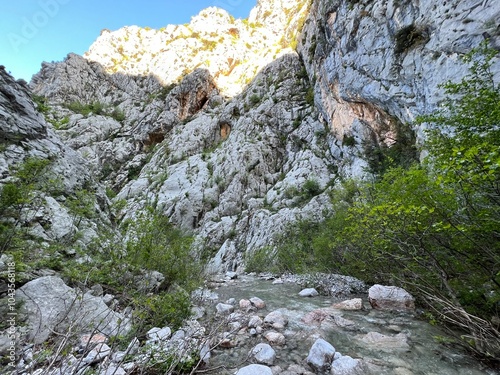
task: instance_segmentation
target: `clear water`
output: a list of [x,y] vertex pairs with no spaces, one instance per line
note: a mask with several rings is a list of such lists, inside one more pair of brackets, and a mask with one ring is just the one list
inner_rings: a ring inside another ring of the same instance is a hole
[[[234,297],[236,301],[236,311],[238,311],[238,301],[243,298],[248,299],[257,296],[266,302],[266,308],[253,313],[262,317],[275,310],[279,310],[288,317],[289,322],[283,333],[286,338],[286,346],[274,348],[278,356],[275,364],[285,369],[293,363],[308,368],[304,361],[313,342],[320,337],[331,343],[340,354],[362,359],[368,366],[364,374],[411,375],[461,375],[500,374],[494,370],[485,368],[478,362],[455,347],[442,345],[433,337],[442,337],[446,335],[436,327],[405,313],[391,313],[374,310],[365,301],[365,309],[360,311],[335,311],[336,315],[355,322],[355,327],[341,328],[325,320],[321,325],[305,325],[301,320],[305,314],[319,308],[326,308],[338,301],[328,297],[321,296],[310,298],[299,297],[300,286],[291,283],[277,284],[248,276],[241,277],[235,282],[224,284],[214,290],[219,296],[219,303]],[[247,356],[251,348],[261,342],[267,342],[263,336],[252,337],[244,333],[232,336],[238,346],[230,349],[217,349],[213,351],[209,367],[218,367],[210,374],[234,374],[235,370],[249,363]],[[369,332],[376,332],[391,336],[402,333],[408,336],[409,349],[396,348],[384,350],[376,345],[368,345],[360,339]],[[213,306],[209,309],[215,310]]]

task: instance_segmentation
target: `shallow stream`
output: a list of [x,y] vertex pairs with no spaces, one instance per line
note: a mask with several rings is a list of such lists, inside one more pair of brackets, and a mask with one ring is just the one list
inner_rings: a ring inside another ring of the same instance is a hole
[[[362,296],[364,303],[364,309],[355,311],[337,310],[328,310],[335,319],[326,319],[320,323],[305,324],[301,319],[308,313],[314,310],[329,308],[332,304],[339,301],[326,296],[308,297],[299,297],[301,287],[295,283],[274,284],[270,281],[248,276],[240,276],[237,280],[226,283],[214,289],[219,296],[218,302],[223,302],[233,297],[236,301],[236,311],[238,311],[238,301],[256,296],[266,302],[266,308],[252,313],[263,318],[271,311],[280,310],[290,321],[282,332],[286,338],[286,344],[281,347],[273,346],[277,355],[275,364],[284,370],[294,363],[310,370],[305,361],[311,346],[317,338],[321,337],[333,345],[338,353],[362,360],[366,365],[363,374],[426,375],[459,375],[500,374],[494,370],[484,368],[479,362],[462,352],[456,347],[439,343],[440,339],[446,336],[440,329],[416,318],[413,314],[373,310],[368,303],[366,295]],[[234,348],[213,350],[209,367],[224,366],[225,370],[220,368],[212,374],[234,374],[235,370],[249,363],[247,356],[251,348],[267,340],[261,335],[254,336],[241,332],[233,337],[237,344]],[[405,337],[403,341],[368,343],[365,337],[370,332],[375,332],[392,337]],[[347,324],[336,325],[337,317],[351,321]]]

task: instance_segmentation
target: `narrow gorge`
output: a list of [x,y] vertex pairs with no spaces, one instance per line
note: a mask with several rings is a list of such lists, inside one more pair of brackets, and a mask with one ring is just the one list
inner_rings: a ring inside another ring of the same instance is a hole
[[[436,1],[426,0],[259,0],[247,19],[236,19],[224,10],[213,6],[192,17],[191,23],[155,29],[127,26],[115,31],[105,29],[83,56],[71,53],[61,62],[44,63],[29,83],[12,78],[7,67],[0,66],[0,310],[5,318],[0,327],[1,373],[10,374],[303,374],[498,374],[500,352],[499,151],[500,87],[500,3],[494,0]],[[460,123],[443,120],[442,111],[450,103],[459,107],[487,84],[494,89],[476,103],[483,113],[464,105],[468,129],[477,134],[478,142],[449,146],[458,162],[441,165],[446,133],[472,142],[472,136],[461,136]],[[373,285],[383,284],[399,292],[386,298],[397,304],[408,295],[411,307],[377,305]],[[376,235],[388,220],[367,221],[383,211],[394,225],[386,231],[395,245]],[[359,220],[359,227],[341,232],[348,241],[341,242],[340,222]],[[420,163],[437,172],[423,175],[411,169]],[[417,199],[424,190],[426,199],[398,212],[398,207]],[[450,185],[465,187],[463,196],[448,189]],[[361,215],[363,199],[375,204]],[[442,120],[443,139],[432,126]],[[354,242],[365,234],[366,251]],[[407,169],[415,179],[399,180]],[[303,289],[315,296],[298,296]],[[473,160],[483,169],[472,169]],[[397,233],[404,229],[416,236]],[[478,219],[473,230],[468,223]]]

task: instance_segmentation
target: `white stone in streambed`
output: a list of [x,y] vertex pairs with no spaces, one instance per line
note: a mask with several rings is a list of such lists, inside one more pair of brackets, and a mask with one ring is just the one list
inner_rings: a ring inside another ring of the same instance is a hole
[[234,306],[229,304],[219,303],[216,306],[216,310],[218,314],[223,315],[227,315],[231,314],[234,310]]
[[331,368],[331,364],[335,354],[335,348],[329,343],[326,340],[319,338],[313,344],[306,359],[306,361],[309,365],[313,369],[318,372],[323,372],[327,371]]
[[305,289],[304,289],[299,292],[299,296],[304,297],[314,297],[319,295],[318,291],[314,288],[307,288]]
[[273,365],[273,364],[276,359],[276,353],[274,349],[268,344],[264,343],[260,343],[250,350],[250,356],[256,361],[261,364],[269,365]]
[[335,359],[332,363],[330,374],[335,375],[363,375],[364,373],[363,363],[360,359],[355,359],[349,356],[341,356]]
[[268,367],[263,365],[257,364],[252,364],[239,369],[236,375],[273,375],[272,369]]

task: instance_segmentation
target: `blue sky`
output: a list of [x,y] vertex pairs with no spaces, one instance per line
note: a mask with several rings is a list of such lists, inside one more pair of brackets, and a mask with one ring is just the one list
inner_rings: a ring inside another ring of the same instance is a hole
[[82,55],[100,34],[103,28],[114,30],[124,26],[135,25],[144,27],[159,28],[171,24],[185,24],[201,10],[210,6],[217,6],[225,9],[236,18],[247,18],[257,0],[2,0],[0,14],[0,65],[5,65],[6,69],[16,78],[22,78],[29,81],[32,75],[39,71],[42,61],[61,61],[70,51]]

